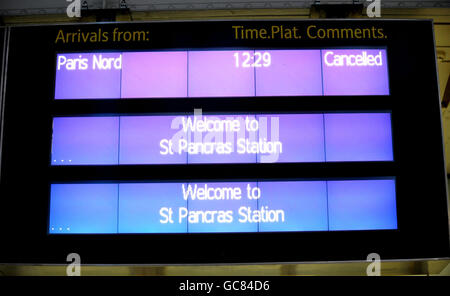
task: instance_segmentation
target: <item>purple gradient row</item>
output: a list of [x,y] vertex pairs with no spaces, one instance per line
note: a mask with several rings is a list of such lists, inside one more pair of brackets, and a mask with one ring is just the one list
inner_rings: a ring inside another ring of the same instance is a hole
[[[53,119],[52,165],[107,165],[130,164],[176,164],[199,163],[244,163],[352,161],[393,161],[393,152],[390,113],[332,113],[330,114],[293,114],[271,115],[203,115],[203,117],[213,120],[238,120],[241,124],[241,129],[237,132],[206,132],[194,134],[182,129],[182,120],[193,119],[193,116],[133,116],[99,117],[57,117]],[[203,153],[189,153],[185,150],[178,153],[177,146],[183,140],[187,143],[224,143],[232,147],[231,153],[221,153],[216,149],[209,154]],[[274,152],[239,153],[238,139],[247,139],[255,142],[263,140],[282,143],[282,148]],[[247,118],[259,122],[259,131],[250,133],[244,126]],[[169,151],[167,142],[161,144],[163,139],[171,140],[174,145]]]
[[[389,86],[386,49],[351,49],[349,50],[255,50],[195,51],[135,52],[111,53],[86,53],[58,54],[55,85],[55,99],[99,99],[144,98],[229,97],[351,95],[389,95]],[[264,61],[261,57],[265,54],[271,57]]]

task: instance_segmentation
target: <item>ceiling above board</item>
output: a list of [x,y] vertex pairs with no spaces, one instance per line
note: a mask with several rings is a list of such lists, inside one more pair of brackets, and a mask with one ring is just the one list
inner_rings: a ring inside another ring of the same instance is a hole
[[[190,0],[158,0],[154,1],[138,0],[80,0],[87,3],[89,9],[115,8],[119,8],[121,3],[132,11],[149,11],[172,10],[205,10],[228,9],[259,9],[270,8],[274,9],[287,8],[308,8],[313,4],[340,4],[363,3],[367,6],[370,2],[362,0],[349,0],[345,1],[333,0],[273,0],[269,1],[259,0]],[[24,15],[47,14],[56,14],[65,13],[67,5],[74,0],[4,0],[0,2],[0,15]],[[450,1],[446,0],[429,0],[421,1],[413,0],[409,1],[397,0],[381,0],[381,8],[450,8]]]

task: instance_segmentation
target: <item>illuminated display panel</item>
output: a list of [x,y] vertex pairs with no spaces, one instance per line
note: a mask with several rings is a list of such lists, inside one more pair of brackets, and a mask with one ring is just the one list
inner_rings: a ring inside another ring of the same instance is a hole
[[395,179],[379,179],[373,180],[317,181],[277,181],[190,183],[129,183],[107,184],[51,184],[51,191],[49,233],[57,234],[106,233],[208,233],[231,232],[260,232],[362,230],[397,229],[395,186]]
[[315,50],[269,50],[260,50],[164,51],[104,53],[84,53],[58,54],[56,64],[55,99],[99,99],[156,98],[231,97],[294,96],[362,95],[389,95],[387,57],[385,49]]
[[121,84],[121,75],[122,69],[121,65],[109,65],[107,70],[103,64],[102,60],[116,60],[121,59],[121,53],[102,53],[101,55],[89,54],[62,54],[57,56],[57,63],[55,83],[55,99],[92,99],[115,98],[119,98],[121,94],[120,92]]
[[167,98],[174,97],[185,97],[187,94],[187,81],[186,77],[187,67],[187,52],[143,52],[133,53],[122,53],[122,80],[115,80],[118,85],[121,85],[121,92],[120,97],[124,98],[155,97],[163,97]]
[[176,153],[160,155],[168,150],[162,150],[160,143],[170,135],[177,135],[176,140],[187,140],[187,132],[184,132],[180,127],[185,116],[126,116],[120,117],[120,128],[115,129],[115,133],[120,134],[120,153],[119,164],[174,164],[187,163],[187,151],[182,151]]
[[259,54],[262,58],[270,56],[271,64],[268,66],[255,68],[255,76],[256,80],[255,91],[256,96],[315,96],[322,95],[322,80],[321,65],[320,61],[321,57],[321,50],[270,50],[266,51],[254,51],[257,59]]
[[329,230],[359,230],[382,229],[393,229],[397,228],[396,210],[395,185],[394,180],[379,180],[375,181],[367,180],[359,180],[355,181],[328,181],[327,188],[329,209],[332,209],[332,213],[329,217]]
[[241,56],[246,53],[252,55],[253,51],[193,51],[188,52],[189,62],[188,70],[186,77],[188,84],[188,97],[215,97],[254,96],[255,92],[255,87],[254,68],[243,66],[240,62],[237,57]]
[[119,142],[119,117],[61,117],[54,118],[53,125],[52,152],[52,165],[69,165],[74,164],[95,165],[118,164]]
[[51,189],[50,225],[52,225],[49,230],[50,233],[58,233],[76,231],[76,233],[117,233],[117,206],[118,188],[117,184],[73,184],[69,185],[61,184],[54,184]]
[[[116,228],[116,232],[121,233],[183,233],[187,232],[187,223],[161,223],[162,216],[160,212],[165,215],[168,211],[169,207],[176,208],[187,208],[187,201],[182,198],[176,198],[179,194],[179,189],[182,183],[136,183],[134,184],[117,184],[120,193],[119,197],[119,205],[118,220],[121,221]],[[166,212],[164,208],[167,208]]]
[[323,86],[323,95],[389,95],[389,87],[386,63],[387,58],[385,50],[356,50],[322,50]]
[[220,115],[186,116],[131,116],[109,117],[58,117],[54,119],[52,151],[52,165],[182,164],[207,163],[272,163],[295,162],[356,161],[393,161],[390,113],[336,113],[334,114]]
[[277,115],[256,115],[261,127],[267,127],[261,129],[257,139],[277,139],[282,145],[282,149],[281,153],[259,153],[256,161],[260,163],[283,162],[325,162],[325,148],[324,123],[324,114],[279,114]]
[[[259,138],[260,129],[254,131],[248,129],[246,125],[251,121],[256,121],[255,115],[242,115],[238,116],[234,115],[215,115],[211,116],[204,116],[200,117],[190,116],[186,118],[194,123],[199,122],[203,118],[218,123],[230,123],[228,130],[224,125],[223,131],[199,132],[198,125],[194,125],[188,130],[189,134],[188,148],[183,148],[187,145],[179,145],[180,149],[187,150],[188,156],[187,163],[256,163],[258,153],[247,148],[247,140],[255,144]],[[189,146],[193,146],[191,150]]]
[[390,114],[386,113],[364,113],[342,114],[336,113],[334,114],[324,114],[324,124],[326,144],[326,157],[327,161],[364,161],[368,160],[375,161],[393,160],[392,137]]

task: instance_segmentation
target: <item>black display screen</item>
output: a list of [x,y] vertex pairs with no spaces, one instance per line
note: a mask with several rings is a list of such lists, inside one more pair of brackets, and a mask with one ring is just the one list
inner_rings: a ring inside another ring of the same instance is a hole
[[365,260],[368,254],[375,252],[383,259],[439,258],[450,256],[445,165],[432,23],[428,21],[386,21],[376,20],[306,21],[249,21],[97,24],[6,28],[5,72],[3,76],[0,201],[1,206],[0,229],[7,244],[0,245],[0,263],[64,263],[68,253],[79,253],[84,263],[140,264],[279,262]]

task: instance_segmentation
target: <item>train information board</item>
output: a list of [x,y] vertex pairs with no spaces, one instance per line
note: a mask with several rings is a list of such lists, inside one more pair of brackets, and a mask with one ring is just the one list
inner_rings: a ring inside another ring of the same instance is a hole
[[291,262],[338,260],[365,260],[368,254],[375,252],[385,259],[438,258],[450,256],[445,169],[432,22],[426,21],[365,20],[306,20],[302,21],[256,21],[117,23],[5,28],[3,74],[0,200],[1,204],[0,227],[3,236],[12,243],[1,246],[0,262],[27,263],[64,263],[68,253],[78,252],[86,263],[98,264]]

